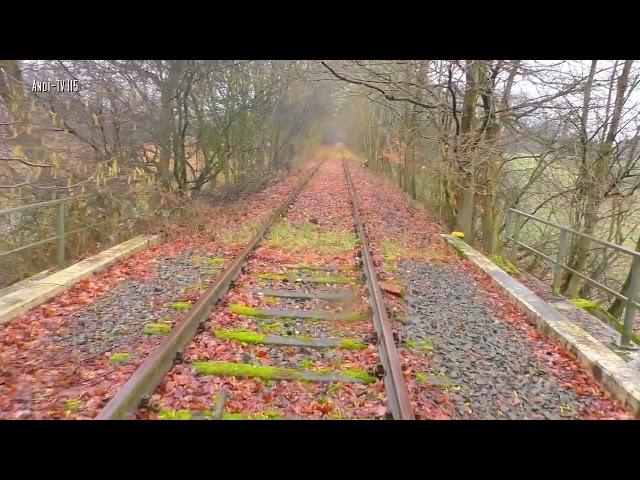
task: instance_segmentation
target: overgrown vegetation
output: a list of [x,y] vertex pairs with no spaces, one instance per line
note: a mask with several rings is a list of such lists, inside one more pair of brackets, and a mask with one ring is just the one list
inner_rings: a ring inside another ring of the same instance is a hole
[[357,245],[357,237],[353,232],[328,231],[308,222],[297,224],[290,224],[287,220],[277,224],[271,229],[267,238],[267,244],[276,247],[285,251],[298,251],[305,248],[310,248],[316,251],[324,253],[339,253],[351,250]]
[[[136,233],[147,233],[149,226],[171,219],[186,224],[198,217],[189,214],[191,198],[201,197],[200,192],[219,200],[240,190],[251,192],[283,171],[290,171],[321,142],[319,126],[329,112],[331,87],[327,82],[311,84],[305,80],[315,62],[293,61],[185,60],[0,60],[0,208],[36,202],[72,196],[79,198],[68,204],[66,231],[75,233],[67,238],[68,259],[125,239]],[[0,218],[0,253],[50,237],[57,209],[49,208]],[[0,287],[25,276],[28,271],[45,269],[55,263],[56,243],[46,243],[0,260]],[[45,78],[70,79],[65,88],[77,89],[63,94],[54,89],[32,91],[34,82],[40,84]]]
[[[640,63],[630,60],[554,61],[505,60],[422,60],[388,61],[321,61],[327,76],[342,81],[348,101],[342,102],[345,128],[351,141],[347,144],[367,160],[367,166],[395,181],[413,198],[419,200],[453,230],[452,234],[504,260],[503,243],[506,230],[513,231],[514,217],[507,222],[507,209],[515,208],[581,232],[640,251],[640,167],[638,149],[640,137],[640,106],[635,99],[640,83]],[[630,284],[631,258],[612,249],[604,250],[577,236],[570,236],[565,263],[571,268],[625,293]],[[572,298],[594,298],[619,319],[624,305],[567,270],[562,273],[561,292]],[[559,231],[528,219],[519,233],[519,240],[554,259],[559,249]],[[510,262],[547,280],[551,273],[546,261],[532,252],[521,248]],[[514,266],[499,260],[500,267],[515,274]]]

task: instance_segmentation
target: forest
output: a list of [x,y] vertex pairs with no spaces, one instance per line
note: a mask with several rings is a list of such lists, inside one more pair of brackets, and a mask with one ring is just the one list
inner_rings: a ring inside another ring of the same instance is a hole
[[[0,206],[4,208],[74,196],[78,199],[68,203],[68,232],[75,232],[66,247],[72,258],[88,249],[126,237],[151,219],[183,214],[184,201],[203,193],[220,197],[258,187],[282,171],[288,171],[321,143],[340,141],[366,159],[368,167],[396,181],[411,197],[428,207],[442,223],[462,232],[488,254],[501,255],[510,207],[635,251],[640,250],[638,188],[640,184],[638,102],[639,67],[632,61],[417,60],[407,61],[60,61],[2,61],[0,69]],[[615,290],[623,292],[630,282],[631,258],[574,236],[567,250],[567,266]],[[54,206],[33,212],[3,216],[2,251],[14,251],[30,240],[40,241],[55,232]],[[56,245],[46,244],[0,258],[0,279],[5,285],[49,265]],[[605,304],[610,314],[620,318],[622,303],[569,271],[564,271],[559,291]],[[541,253],[554,256],[559,247],[559,232],[543,224],[525,221],[519,237]],[[515,263],[543,279],[553,273],[540,256],[521,248]],[[73,80],[76,91],[39,90],[38,83]]]

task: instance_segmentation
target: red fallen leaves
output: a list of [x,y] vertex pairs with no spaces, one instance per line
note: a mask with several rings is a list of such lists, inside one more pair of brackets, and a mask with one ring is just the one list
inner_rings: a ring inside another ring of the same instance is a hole
[[[485,276],[480,273],[469,262],[451,254],[439,237],[442,230],[434,219],[423,211],[412,211],[410,215],[403,207],[406,203],[397,187],[363,169],[351,168],[359,199],[359,203],[368,231],[376,265],[382,265],[381,242],[388,237],[401,244],[415,246],[415,250],[430,251],[437,255],[439,261],[444,261],[461,275],[471,277],[484,291],[483,296],[493,304],[497,318],[510,324],[531,343],[539,359],[546,364],[563,386],[571,388],[582,396],[589,396],[591,408],[581,414],[583,418],[630,418],[621,406],[609,399],[597,384],[568,353],[548,339],[529,323],[526,315],[504,297]],[[402,361],[414,405],[420,418],[438,418],[448,416],[433,405],[436,400],[442,401],[437,392],[431,392],[413,380],[415,374],[427,366],[418,356],[406,351],[401,351]],[[404,305],[391,295],[385,295],[385,302],[392,302],[395,310],[404,311]],[[379,278],[393,278],[393,274],[379,270]]]
[[[336,410],[342,415],[375,418],[382,417],[386,412],[386,399],[382,382],[371,385],[339,385],[329,394],[327,384],[311,383],[307,384],[295,381],[276,381],[272,387],[250,378],[199,377],[183,365],[176,365],[167,375],[153,398],[160,404],[174,409],[191,408],[211,401],[211,397],[222,387],[228,390],[227,411],[253,413],[274,410],[286,415],[302,415],[309,418],[325,418]],[[244,353],[259,359],[261,364],[297,366],[299,350],[292,348],[278,348],[276,357],[273,348],[257,345],[245,345],[235,342],[218,340],[211,333],[213,329],[228,328],[256,329],[256,321],[228,312],[228,303],[241,303],[252,306],[265,306],[263,299],[246,292],[247,287],[255,286],[255,278],[248,274],[242,275],[224,300],[214,308],[207,322],[205,331],[196,336],[185,351],[185,359],[240,361]],[[351,209],[340,162],[333,162],[324,166],[297,199],[288,216],[291,222],[306,220],[310,212],[326,228],[352,231],[353,223]],[[294,253],[271,247],[261,247],[251,256],[247,264],[248,272],[271,272],[282,271],[282,264],[300,263],[315,264],[354,263],[355,249],[340,255],[319,253],[309,249],[302,249]],[[379,362],[376,349],[370,348],[362,351],[345,351],[337,353],[342,368],[371,368]],[[330,359],[325,360],[318,351],[305,355],[315,368],[336,368]],[[176,386],[181,375],[194,379],[179,392]],[[345,327],[355,336],[361,336],[362,325]],[[318,401],[319,396],[328,396],[330,401]],[[372,330],[372,325],[364,324],[368,332]]]
[[[130,346],[129,351],[136,353],[130,364],[113,365],[106,356],[90,359],[82,363],[80,370],[71,367],[77,364],[76,358],[68,357],[67,361],[56,354],[65,353],[61,346],[51,342],[50,338],[67,328],[69,315],[86,307],[106,293],[120,281],[127,278],[151,279],[153,272],[153,263],[164,257],[173,257],[188,249],[216,252],[219,257],[221,250],[217,242],[202,235],[189,235],[141,252],[127,259],[122,260],[96,275],[80,282],[62,294],[6,324],[0,327],[0,360],[3,364],[0,379],[0,417],[5,418],[76,418],[91,418],[98,414],[100,405],[114,394],[118,386],[123,384],[134,370],[155,347],[160,342],[158,338],[145,339],[139,344]],[[232,226],[226,230],[233,232],[243,227],[243,223],[232,218],[239,205],[246,209],[248,203],[258,207],[252,216],[252,220],[259,221],[271,213],[272,208],[281,202],[297,183],[299,175],[294,175],[247,200],[226,205],[217,215],[208,217]],[[60,392],[67,391],[70,387],[74,388],[83,403],[76,413],[65,413],[61,400],[55,400]],[[237,253],[243,246],[239,245],[223,250],[232,253]],[[51,369],[53,359],[64,368]],[[37,399],[41,392],[48,392],[43,399]]]

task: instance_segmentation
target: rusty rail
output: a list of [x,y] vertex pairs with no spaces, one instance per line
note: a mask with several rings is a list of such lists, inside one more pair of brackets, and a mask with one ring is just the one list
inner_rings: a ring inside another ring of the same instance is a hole
[[260,228],[254,237],[233,262],[195,304],[188,313],[164,340],[138,368],[101,411],[97,418],[99,420],[109,420],[124,419],[132,417],[144,397],[151,394],[159,384],[164,376],[172,367],[178,353],[184,349],[196,333],[200,325],[206,321],[212,308],[226,293],[246,262],[248,257],[257,246],[274,222],[279,219],[322,164],[321,161],[300,183],[287,199]]
[[362,218],[358,209],[354,186],[345,160],[343,166],[349,189],[355,221],[362,248],[362,261],[372,309],[374,323],[378,337],[378,347],[381,361],[385,371],[384,380],[389,406],[394,419],[409,420],[415,420],[415,415],[411,404],[408,390],[401,367],[390,323],[381,290],[379,286]]

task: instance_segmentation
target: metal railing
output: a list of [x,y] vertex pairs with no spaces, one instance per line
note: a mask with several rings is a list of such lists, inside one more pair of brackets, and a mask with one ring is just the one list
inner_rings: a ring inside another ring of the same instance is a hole
[[30,243],[8,251],[0,252],[0,258],[13,254],[44,244],[52,242],[57,242],[57,248],[56,259],[59,267],[64,267],[66,259],[66,237],[93,227],[89,226],[71,231],[65,231],[66,204],[72,201],[87,197],[85,194],[80,196],[75,196],[24,205],[0,210],[0,221],[13,214],[48,208],[55,207],[54,221],[55,235],[35,242]]
[[[579,232],[572,229],[537,217],[510,207],[507,212],[505,235],[505,243],[510,243],[510,257],[515,261],[520,246],[546,260],[550,263],[553,274],[553,280],[552,285],[555,292],[559,291],[563,269],[571,272],[595,287],[603,290],[623,302],[624,308],[624,318],[621,335],[620,346],[624,348],[633,348],[631,341],[635,314],[640,305],[639,293],[640,289],[640,253],[625,247],[599,239],[590,235]],[[570,244],[570,236],[585,238],[591,243],[596,243],[606,249],[612,249],[631,257],[631,279],[626,292],[627,296],[621,292],[616,291],[578,271],[571,268],[565,264],[567,252]],[[559,230],[559,245],[555,259],[524,243],[519,240],[519,235],[524,225],[529,220],[543,224]]]

